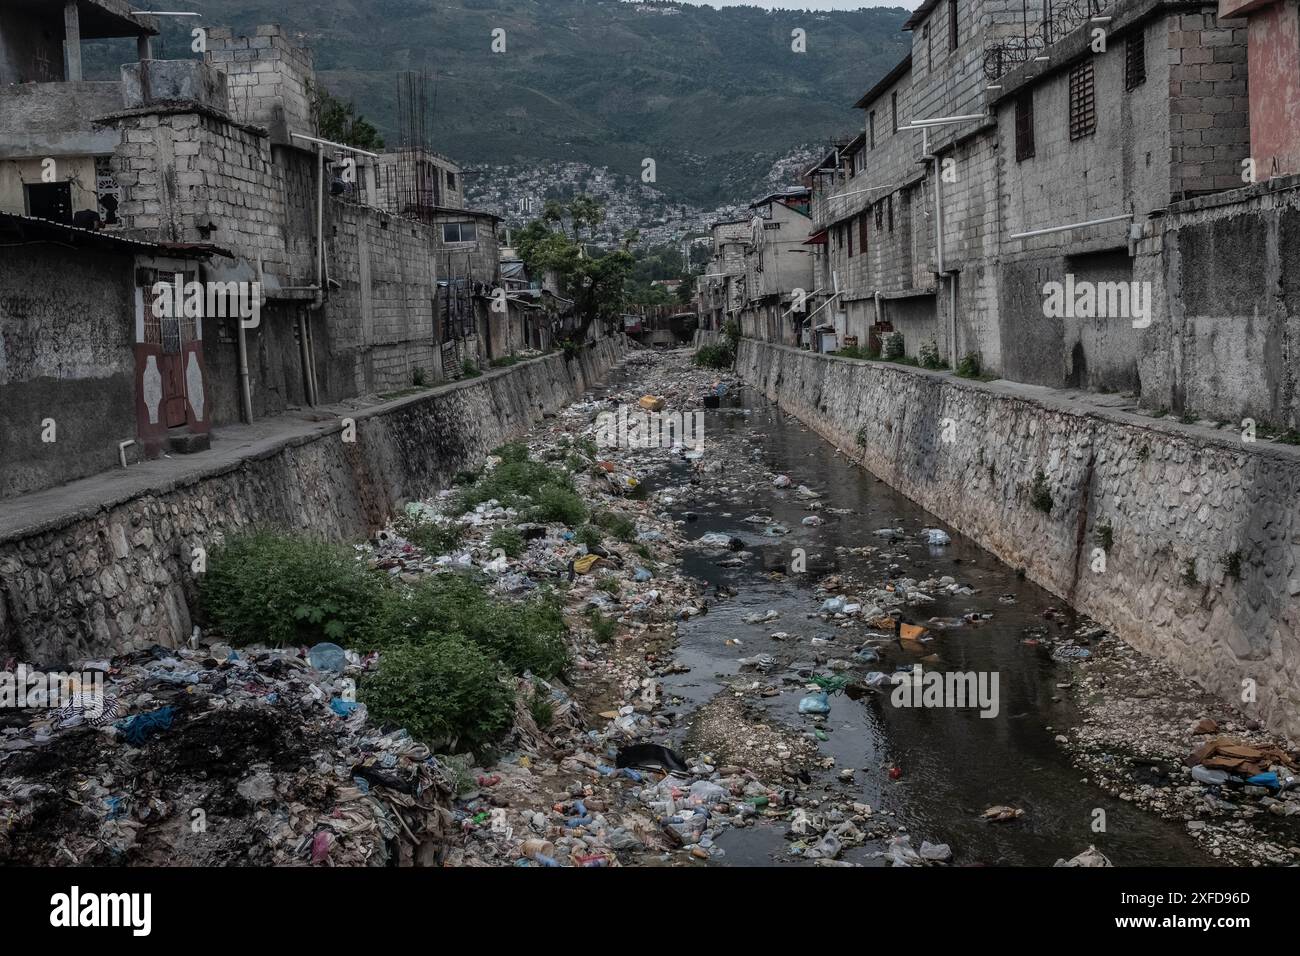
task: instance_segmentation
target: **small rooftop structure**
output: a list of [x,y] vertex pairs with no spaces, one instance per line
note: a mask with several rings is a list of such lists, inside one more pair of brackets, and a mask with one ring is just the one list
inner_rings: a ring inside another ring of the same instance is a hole
[[81,40],[130,37],[137,38],[140,59],[151,57],[150,38],[158,34],[157,18],[133,10],[125,0],[6,0],[0,7],[0,85],[42,82],[81,81]]

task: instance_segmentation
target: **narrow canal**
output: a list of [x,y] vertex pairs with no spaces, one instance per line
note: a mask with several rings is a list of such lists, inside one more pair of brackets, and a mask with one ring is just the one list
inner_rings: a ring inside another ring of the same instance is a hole
[[[722,462],[708,472],[684,462],[651,479],[650,490],[672,499],[671,510],[695,540],[713,532],[742,541],[744,550],[695,549],[686,553],[684,568],[721,596],[706,613],[682,624],[677,660],[690,669],[663,679],[664,705],[678,714],[677,744],[686,742],[695,712],[719,695],[737,695],[767,718],[808,736],[834,767],[809,766],[812,784],[803,797],[814,813],[863,802],[910,833],[913,848],[924,840],[951,845],[956,865],[1048,865],[1095,845],[1116,864],[1196,865],[1209,862],[1178,823],[1144,813],[1086,783],[1054,739],[1076,720],[1066,693],[1074,665],[1054,659],[1050,648],[1075,635],[1080,623],[1054,598],[893,490],[752,389],[733,387],[718,409],[705,410],[706,461]],[[998,675],[998,714],[983,718],[978,708],[901,708],[891,704],[891,686],[857,696],[833,694],[825,719],[799,714],[809,674],[839,674],[860,681],[871,671],[888,674],[918,663],[930,670]],[[929,641],[899,641],[853,617],[836,619],[819,612],[828,593],[817,588],[831,574],[843,582],[829,594],[865,595],[891,581],[933,594],[934,603],[906,609],[908,620],[928,627]],[[724,865],[799,863],[781,824],[765,823],[723,833]],[[884,866],[883,840],[844,851],[843,860]],[[982,813],[995,804],[1021,809],[1024,816],[1009,822],[986,822]],[[949,578],[973,593],[947,594],[925,582]],[[946,546],[932,546],[921,533],[939,527],[952,535]],[[807,574],[789,574],[795,548],[807,552]],[[774,659],[761,671],[740,662],[761,655]],[[854,653],[874,647],[880,660],[866,663]],[[745,620],[774,611],[780,615],[759,625]],[[776,474],[792,479],[787,489],[772,484]],[[893,539],[877,533],[886,528],[902,529]],[[929,625],[934,618],[950,621],[946,629]]]

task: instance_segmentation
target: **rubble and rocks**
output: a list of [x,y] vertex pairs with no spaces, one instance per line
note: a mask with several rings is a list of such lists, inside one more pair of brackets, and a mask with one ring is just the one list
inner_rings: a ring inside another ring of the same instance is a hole
[[1295,786],[1300,751],[1294,741],[1263,731],[1247,710],[1249,703],[1236,708],[1204,691],[1163,664],[1114,639],[1100,639],[1094,634],[1090,641],[1094,654],[1077,665],[1078,678],[1067,688],[1081,715],[1078,724],[1057,737],[1090,782],[1120,799],[1181,824],[1214,861],[1246,865],[1293,865],[1300,861],[1300,791]]

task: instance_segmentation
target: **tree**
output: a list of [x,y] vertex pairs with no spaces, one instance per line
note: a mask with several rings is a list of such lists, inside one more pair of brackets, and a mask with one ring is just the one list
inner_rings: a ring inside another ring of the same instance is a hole
[[384,141],[376,127],[356,112],[353,102],[345,102],[322,87],[311,87],[312,113],[319,134],[322,138],[346,145],[377,152],[384,148]]
[[[578,320],[577,328],[570,335],[571,340],[582,341],[592,323],[598,319],[614,319],[621,314],[626,300],[625,285],[631,273],[633,258],[626,246],[613,251],[589,253],[579,241],[577,234],[582,224],[594,227],[605,218],[603,207],[586,197],[579,197],[567,205],[548,201],[541,217],[519,231],[515,236],[516,248],[531,274],[540,275],[554,273],[564,294],[574,300],[573,311]],[[566,219],[573,223],[574,235],[570,236],[563,228]]]

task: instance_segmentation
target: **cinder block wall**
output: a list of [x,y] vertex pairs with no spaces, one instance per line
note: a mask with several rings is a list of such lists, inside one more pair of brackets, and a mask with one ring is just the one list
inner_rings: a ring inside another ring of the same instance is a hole
[[308,48],[295,44],[279,25],[260,25],[253,36],[235,36],[230,28],[213,28],[208,31],[205,60],[228,75],[231,113],[242,121],[266,127],[277,145],[289,143],[292,132],[314,135],[311,106],[312,90],[316,82],[313,52]]

